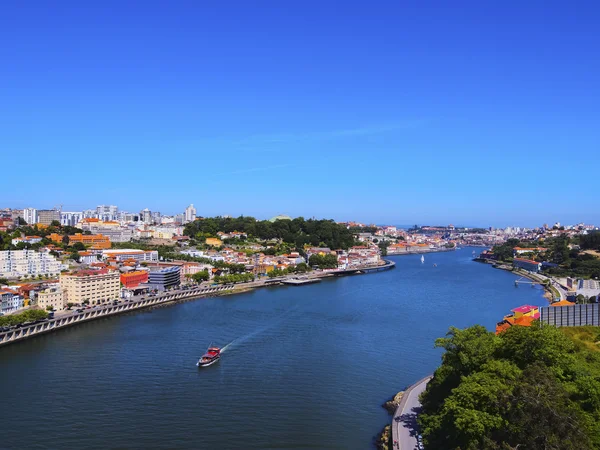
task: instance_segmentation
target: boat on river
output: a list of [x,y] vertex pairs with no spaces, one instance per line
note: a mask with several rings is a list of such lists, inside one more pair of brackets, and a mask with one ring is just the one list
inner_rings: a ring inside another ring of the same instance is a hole
[[199,367],[207,367],[219,361],[221,352],[221,349],[218,347],[209,347],[206,352],[198,361],[196,365]]
[[424,263],[425,259],[423,254],[421,257],[421,263]]

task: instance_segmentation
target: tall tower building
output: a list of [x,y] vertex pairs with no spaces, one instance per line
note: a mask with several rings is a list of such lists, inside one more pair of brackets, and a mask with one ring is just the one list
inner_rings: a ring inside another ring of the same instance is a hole
[[30,225],[36,224],[38,221],[38,214],[36,209],[34,208],[25,208],[23,211],[23,219]]
[[184,223],[186,223],[193,222],[196,218],[196,210],[193,204],[191,204],[185,209],[184,218]]
[[118,217],[118,207],[113,205],[99,205],[96,209],[96,213],[98,218],[102,220],[116,220]]
[[146,208],[140,212],[140,220],[146,224],[148,224],[152,222],[152,212],[147,208]]

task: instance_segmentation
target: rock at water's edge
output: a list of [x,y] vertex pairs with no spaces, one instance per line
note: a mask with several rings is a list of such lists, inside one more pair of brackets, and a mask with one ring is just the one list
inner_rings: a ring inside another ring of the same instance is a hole
[[382,405],[390,414],[394,414],[394,413],[400,402],[405,391],[401,391],[395,395],[392,399],[386,402]]
[[378,450],[390,450],[389,443],[390,443],[391,431],[391,425],[386,425],[376,440],[376,446]]

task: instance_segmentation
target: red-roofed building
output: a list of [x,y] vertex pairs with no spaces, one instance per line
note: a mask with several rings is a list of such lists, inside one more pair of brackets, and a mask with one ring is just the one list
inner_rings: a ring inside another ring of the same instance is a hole
[[518,258],[514,258],[513,263],[514,267],[523,269],[528,271],[538,273],[541,269],[542,263],[536,261]]

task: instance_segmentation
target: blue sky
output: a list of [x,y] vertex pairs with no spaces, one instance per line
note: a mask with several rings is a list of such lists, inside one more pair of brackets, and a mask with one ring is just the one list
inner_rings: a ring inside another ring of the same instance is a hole
[[5,188],[0,193],[0,206],[44,208],[62,203],[67,211],[111,203],[130,211],[147,207],[166,213],[179,212],[192,201],[201,215],[244,214],[264,218],[280,213],[382,223],[444,223],[503,226],[513,224],[534,225],[555,221],[600,223],[598,172],[600,157],[600,6],[597,2],[513,1],[401,2],[263,2],[39,1],[6,3],[0,16],[0,58],[0,145],[5,165]]

